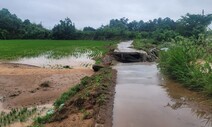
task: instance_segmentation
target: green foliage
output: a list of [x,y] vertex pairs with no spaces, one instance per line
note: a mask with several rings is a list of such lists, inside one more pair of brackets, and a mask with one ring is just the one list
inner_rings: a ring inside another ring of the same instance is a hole
[[90,112],[84,109],[83,110],[82,108],[81,113],[83,113],[83,115],[82,119],[86,119],[92,114]]
[[49,38],[50,32],[50,31],[44,28],[43,27],[41,24],[36,24],[30,23],[30,21],[28,19],[23,22],[23,21],[14,14],[11,14],[8,10],[3,8],[4,9],[0,10],[0,39],[44,39]]
[[156,31],[152,32],[152,37],[154,40],[154,44],[161,44],[165,42],[171,42],[173,38],[174,38],[179,34],[177,33],[176,32],[172,30],[162,29],[157,29]]
[[23,122],[29,118],[31,116],[36,113],[37,109],[35,108],[30,109],[24,108],[20,109],[13,109],[8,113],[1,112],[0,117],[0,126],[6,126],[11,124],[15,122]]
[[165,52],[161,52],[159,62],[159,66],[162,72],[166,74],[172,78],[182,83],[187,87],[198,91],[203,91],[210,95],[212,95],[212,66],[211,55],[208,53],[207,48],[208,45],[205,47],[198,45],[194,42],[188,39],[180,39],[176,42],[176,46],[169,47],[169,50]]
[[102,41],[92,41],[86,40],[88,41],[78,40],[73,41],[51,40],[1,40],[0,43],[0,59],[9,60],[16,59],[24,57],[35,57],[39,55],[46,54],[50,53],[50,57],[59,58],[63,56],[74,55],[74,53],[78,52],[83,53],[88,51],[92,51],[91,57],[97,57],[102,54],[106,52],[108,49],[104,48],[112,42]]
[[34,127],[42,127],[42,124],[44,124],[51,120],[52,114],[46,114],[45,116],[41,117],[37,117],[34,122],[35,125],[32,127],[36,126]]
[[54,27],[52,30],[52,38],[58,40],[65,40],[76,39],[76,30],[74,25],[70,19],[68,18],[67,18],[63,21],[64,20],[60,20],[60,24],[59,24],[55,26]]
[[167,17],[163,19],[161,18],[151,20],[144,22],[143,20],[137,21],[128,22],[128,19],[124,17],[119,19],[111,19],[108,25],[102,26],[96,29],[90,27],[86,27],[82,30],[77,30],[74,24],[68,17],[64,20],[60,20],[60,23],[54,26],[52,30],[45,29],[41,24],[36,24],[32,23],[27,19],[23,21],[15,15],[10,13],[7,9],[2,9],[0,12],[0,39],[53,39],[60,40],[58,39],[65,40],[76,39],[80,40],[84,39],[95,40],[124,40],[135,39],[139,33],[142,38],[149,39],[154,39],[156,44],[166,41],[170,41],[170,37],[171,38],[180,34],[181,36],[190,37],[194,36],[197,40],[199,34],[205,34],[207,26],[211,24],[212,18],[212,14],[206,15],[202,15],[188,14],[175,22],[175,21]]
[[157,46],[155,45],[154,44],[154,40],[152,39],[135,39],[132,44],[133,44],[134,48],[139,49],[137,50],[142,50],[147,51],[152,48],[155,48]]
[[97,30],[91,27],[84,27],[83,30],[83,32],[93,32]]
[[193,36],[197,38],[199,37],[199,34],[205,34],[207,26],[211,24],[212,19],[212,15],[211,14],[209,15],[204,15],[196,14],[198,15],[192,14],[188,14],[190,13],[186,14],[186,16],[182,16],[182,18],[177,21],[177,30],[180,34],[184,36],[189,37]]
[[66,92],[61,95],[60,98],[59,98],[54,102],[54,106],[57,108],[59,108],[59,106],[65,103],[68,99],[76,94],[76,93],[85,88],[88,82],[88,77],[84,77],[81,81],[81,83],[71,88]]

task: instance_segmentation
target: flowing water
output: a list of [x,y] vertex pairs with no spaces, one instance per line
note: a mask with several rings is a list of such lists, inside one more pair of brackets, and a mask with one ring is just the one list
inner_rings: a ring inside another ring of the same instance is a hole
[[[116,93],[114,102],[113,119],[113,127],[212,127],[212,100],[206,98],[195,92],[192,92],[182,87],[178,84],[163,77],[160,73],[155,63],[119,63],[114,67],[117,71],[117,78]],[[121,53],[129,49],[128,47],[133,42],[125,42],[119,44],[126,48],[121,48]],[[131,51],[134,49],[130,49]]]

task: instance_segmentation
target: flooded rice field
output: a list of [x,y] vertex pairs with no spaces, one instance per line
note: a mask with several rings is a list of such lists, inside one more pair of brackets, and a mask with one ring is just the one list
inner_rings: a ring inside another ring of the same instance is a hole
[[[81,53],[70,56],[63,57],[59,59],[52,58],[47,55],[43,55],[36,57],[27,57],[12,61],[1,61],[0,64],[0,126],[17,127],[23,127],[28,126],[32,123],[34,118],[46,114],[53,106],[53,102],[63,93],[80,82],[81,79],[86,76],[90,76],[94,73],[91,68],[95,61],[90,57],[92,52],[88,52],[84,53]],[[37,110],[29,110],[34,108]]]
[[[212,99],[208,99],[200,94],[190,91],[178,84],[165,78],[160,73],[157,67],[156,63],[119,63],[113,68],[117,70],[117,79],[116,92],[114,101],[113,120],[113,127],[212,127]],[[121,48],[128,51],[129,44],[121,43],[126,48]]]
[[65,68],[79,68],[84,67],[89,68],[96,62],[91,58],[92,51],[88,51],[90,52],[80,53],[76,53],[73,55],[63,57],[59,58],[53,58],[46,54],[45,55],[41,55],[36,57],[29,57],[21,58],[17,60],[13,61],[9,61],[9,63],[25,64],[30,65],[41,67],[48,68],[54,68],[58,69]]

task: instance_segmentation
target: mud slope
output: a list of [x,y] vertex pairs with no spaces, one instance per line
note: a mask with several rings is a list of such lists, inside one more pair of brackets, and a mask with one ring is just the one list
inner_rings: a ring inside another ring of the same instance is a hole
[[50,127],[59,127],[57,126],[64,127],[70,126],[73,127],[86,127],[103,126],[108,127],[112,126],[112,116],[113,100],[115,83],[116,75],[116,71],[111,69],[112,68],[103,68],[92,76],[83,78],[80,84],[66,92],[62,96],[66,94],[71,92],[76,91],[76,94],[73,95],[67,100],[62,108],[58,108],[55,113],[51,116],[49,118],[47,121],[41,121],[41,123],[44,122],[50,122],[45,125],[45,126]]
[[32,66],[20,64],[0,64],[0,85],[1,87],[0,92],[0,96],[2,99],[4,108],[13,108],[25,106],[31,106],[49,103],[53,102],[58,97],[69,88],[80,82],[81,78],[82,78],[86,76],[91,76],[94,72],[90,69],[48,69]]

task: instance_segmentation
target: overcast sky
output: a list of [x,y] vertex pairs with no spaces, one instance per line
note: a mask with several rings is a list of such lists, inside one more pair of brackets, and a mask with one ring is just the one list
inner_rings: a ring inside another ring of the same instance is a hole
[[201,14],[202,9],[204,9],[206,14],[212,13],[212,0],[0,0],[0,8],[7,8],[11,13],[15,13],[19,18],[23,19],[30,19],[31,22],[40,23],[41,21],[44,27],[48,28],[52,28],[54,25],[59,23],[59,20],[69,17],[75,24],[76,27],[80,29],[86,26],[91,26],[95,28],[99,27],[102,25],[108,24],[109,20],[113,18],[118,18],[127,17],[130,21],[135,20],[142,20],[146,21],[152,19],[160,17],[164,18],[169,17],[175,20],[179,19],[183,15],[187,13],[197,14]]

